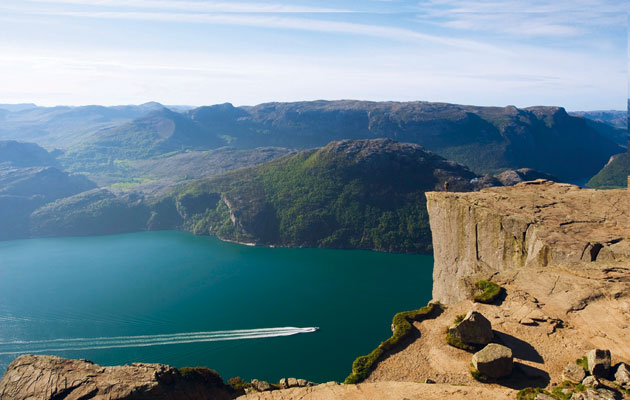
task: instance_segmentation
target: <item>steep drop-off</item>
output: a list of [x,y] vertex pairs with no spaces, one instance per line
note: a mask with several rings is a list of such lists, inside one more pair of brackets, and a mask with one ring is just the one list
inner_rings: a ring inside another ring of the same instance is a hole
[[576,264],[591,268],[594,261],[613,262],[630,259],[630,193],[626,190],[601,191],[581,189],[575,186],[540,180],[505,188],[489,188],[477,193],[427,193],[427,206],[431,221],[435,258],[433,298],[447,304],[469,298],[475,277],[487,277],[497,272],[516,269]]
[[32,355],[23,355],[13,361],[0,382],[0,398],[4,400],[59,400],[63,399],[126,400],[176,400],[180,399],[195,400],[228,400],[232,397],[221,379],[215,372],[205,369],[189,369],[182,371],[166,365],[158,364],[135,363],[130,365],[111,367],[104,367],[85,360],[69,360],[54,356]]

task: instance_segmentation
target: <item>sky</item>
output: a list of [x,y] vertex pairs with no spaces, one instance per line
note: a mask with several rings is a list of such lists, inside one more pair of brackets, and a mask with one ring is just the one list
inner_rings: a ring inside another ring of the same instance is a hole
[[628,96],[628,0],[436,0],[414,1],[382,0],[271,0],[267,1],[153,0],[0,0],[0,103],[35,103],[39,105],[136,104],[152,101],[173,105],[204,105],[228,102],[238,105],[252,105],[272,101],[355,99],[381,101],[435,101],[464,104],[505,106],[559,105],[571,110],[625,109]]

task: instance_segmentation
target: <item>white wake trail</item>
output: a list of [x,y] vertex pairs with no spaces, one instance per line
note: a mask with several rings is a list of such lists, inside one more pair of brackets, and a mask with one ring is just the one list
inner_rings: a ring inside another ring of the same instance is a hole
[[295,334],[316,332],[317,328],[311,327],[304,328],[288,327],[206,332],[193,332],[173,334],[148,335],[130,336],[86,338],[51,339],[47,340],[23,341],[0,342],[0,355],[27,353],[39,353],[69,351],[80,351],[119,348],[144,347],[193,343],[255,339],[297,335]]

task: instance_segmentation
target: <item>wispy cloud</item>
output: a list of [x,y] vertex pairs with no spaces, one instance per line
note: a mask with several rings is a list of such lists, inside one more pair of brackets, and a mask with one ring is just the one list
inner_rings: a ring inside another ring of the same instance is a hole
[[496,46],[472,40],[427,34],[413,30],[385,25],[367,24],[329,20],[317,18],[305,18],[292,16],[224,13],[186,13],[129,11],[67,11],[51,9],[0,6],[0,9],[4,9],[22,12],[27,14],[66,17],[131,20],[167,22],[196,23],[226,25],[247,26],[274,29],[282,29],[328,33],[337,33],[383,38],[391,40],[430,44],[435,44],[454,47],[469,51],[482,51],[505,52]]
[[30,3],[68,5],[77,5],[95,7],[112,7],[132,9],[173,10],[192,12],[248,13],[346,13],[351,11],[344,9],[301,6],[273,3],[229,2],[206,1],[164,0],[25,0]]
[[465,0],[431,0],[423,3],[418,7],[418,19],[422,22],[459,30],[478,31],[528,37],[573,37],[586,34],[595,30],[613,25],[622,26],[628,11],[627,1],[593,0],[558,0],[554,1],[538,0],[525,1],[519,0],[479,0],[475,1]]

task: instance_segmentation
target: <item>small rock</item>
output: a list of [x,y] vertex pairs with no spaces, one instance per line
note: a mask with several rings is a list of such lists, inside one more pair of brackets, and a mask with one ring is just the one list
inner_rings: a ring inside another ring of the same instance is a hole
[[513,367],[513,357],[511,349],[501,345],[492,343],[487,345],[484,349],[474,354],[472,358],[472,363],[475,369],[482,374],[492,378],[497,378],[510,375]]
[[587,386],[593,387],[595,388],[599,387],[600,384],[598,380],[593,376],[588,376],[582,380],[582,385]]
[[253,379],[252,384],[256,390],[260,392],[267,391],[271,390],[272,389],[270,384],[268,382],[264,381],[257,381],[257,379],[255,384]]
[[611,362],[611,354],[609,350],[595,349],[587,352],[586,357],[587,355],[588,367],[590,372],[592,376],[598,377],[607,378],[609,374],[610,370]]
[[549,318],[545,315],[538,309],[534,310],[528,314],[526,318],[531,319],[535,321],[538,321],[543,322],[548,320]]
[[287,378],[281,378],[279,382],[279,384],[280,388],[285,389],[289,387]]
[[296,378],[288,378],[287,383],[288,381],[288,387],[292,388],[293,387],[298,387],[298,382]]
[[582,367],[571,361],[564,369],[562,374],[563,380],[566,380],[578,383],[582,382],[586,376],[586,373]]
[[474,344],[488,344],[493,338],[492,326],[489,320],[485,318],[482,314],[476,311],[469,311],[461,322],[449,329],[449,334],[465,343]]
[[525,325],[532,326],[539,325],[532,319],[528,318],[524,318],[520,320],[519,323]]
[[624,363],[620,363],[618,367],[614,376],[615,377],[615,381],[620,385],[624,387],[630,387],[630,371],[628,367],[629,366]]
[[431,379],[427,378],[425,381],[426,384],[435,384],[435,381]]
[[555,398],[543,393],[540,393],[536,395],[535,400],[556,400]]
[[299,387],[306,387],[308,383],[305,379],[297,379],[297,383]]

